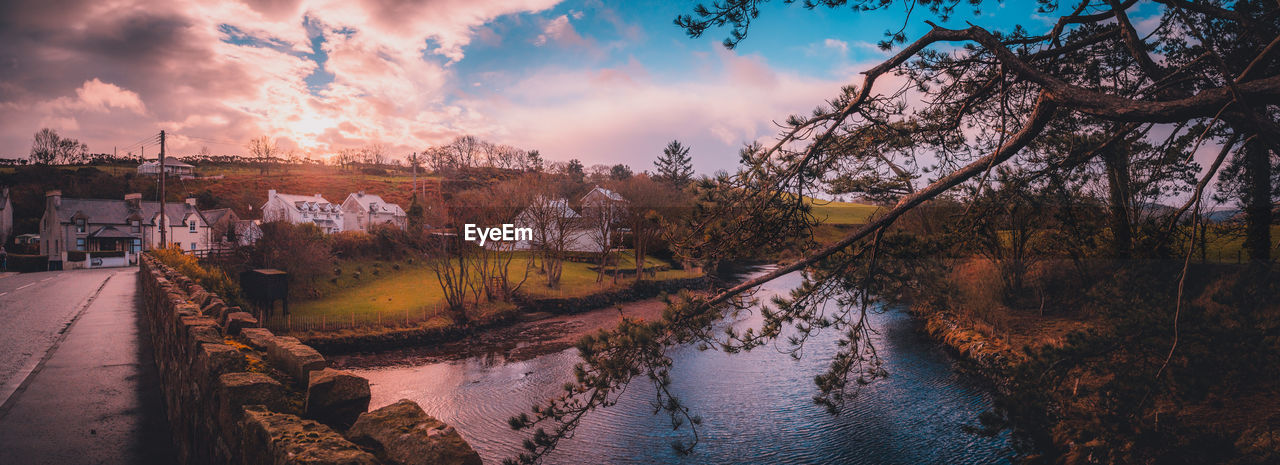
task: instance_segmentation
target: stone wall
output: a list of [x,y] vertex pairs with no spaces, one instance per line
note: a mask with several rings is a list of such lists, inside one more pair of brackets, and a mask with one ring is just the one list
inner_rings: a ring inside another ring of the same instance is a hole
[[291,337],[277,336],[259,327],[251,315],[227,304],[188,278],[145,254],[140,261],[144,313],[149,326],[168,416],[181,463],[189,465],[220,464],[376,464],[399,465],[436,464],[479,464],[481,459],[454,429],[431,417],[412,401],[404,400],[374,411],[367,411],[370,397],[368,380],[343,371],[326,368],[326,361],[316,350]]

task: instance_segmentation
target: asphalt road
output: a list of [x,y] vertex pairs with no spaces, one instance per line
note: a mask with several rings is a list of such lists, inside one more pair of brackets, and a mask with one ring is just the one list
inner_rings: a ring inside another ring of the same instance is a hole
[[8,275],[0,279],[0,330],[0,405],[4,402],[46,354],[72,320],[85,306],[90,296],[96,293],[109,276],[118,273],[121,269],[98,269],[94,270],[61,271]]
[[12,393],[0,392],[0,428],[0,465],[47,464],[167,464],[176,462],[145,326],[140,324],[137,268],[37,273],[0,278],[0,322],[0,361],[6,386],[17,384]]

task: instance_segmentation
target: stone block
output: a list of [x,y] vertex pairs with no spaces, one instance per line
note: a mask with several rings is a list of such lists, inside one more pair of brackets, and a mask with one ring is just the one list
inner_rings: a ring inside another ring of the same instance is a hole
[[240,463],[282,465],[290,464],[341,465],[378,465],[377,459],[326,426],[312,420],[305,420],[294,415],[272,412],[260,406],[245,407],[242,423],[243,432]]
[[188,344],[193,348],[197,345],[202,343],[219,344],[223,342],[222,336],[219,330],[216,326],[206,325],[199,325],[195,326],[188,326]]
[[370,390],[368,380],[344,371],[327,368],[311,372],[304,407],[304,415],[338,429],[345,429],[351,426],[359,416],[367,411],[370,400]]
[[278,336],[271,339],[266,350],[268,360],[294,378],[296,384],[304,387],[309,380],[309,373],[314,370],[324,369],[325,361],[322,355],[311,347],[301,343],[298,339],[291,337],[282,337]]
[[203,383],[210,383],[222,374],[243,371],[247,363],[245,357],[234,347],[224,344],[207,344],[201,344],[198,362],[200,371],[197,380]]
[[245,372],[223,373],[219,378],[217,393],[219,400],[219,420],[225,431],[234,431],[242,416],[244,406],[251,405],[262,405],[276,411],[282,411],[287,409],[285,397],[285,387],[275,380],[264,374]]
[[376,410],[362,414],[346,434],[350,440],[371,450],[384,462],[399,465],[453,465],[457,464],[481,465],[481,458],[452,427],[428,415],[415,403],[406,399]]
[[202,313],[207,316],[217,319],[221,319],[226,307],[224,302],[219,298],[214,297],[202,308]]
[[271,342],[275,337],[273,333],[268,329],[264,328],[245,328],[240,331],[240,334],[250,347],[260,350],[264,350],[268,348]]
[[223,326],[225,334],[233,336],[239,334],[243,329],[258,326],[258,320],[248,313],[244,312],[234,312],[228,314],[226,318]]

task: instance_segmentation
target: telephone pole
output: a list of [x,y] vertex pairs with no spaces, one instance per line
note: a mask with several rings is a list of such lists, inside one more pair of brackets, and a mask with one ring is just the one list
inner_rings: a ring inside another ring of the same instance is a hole
[[165,182],[166,178],[165,167],[165,133],[162,129],[159,136],[160,147],[159,164],[159,174],[160,178],[159,191],[159,200],[160,210],[159,223],[160,245],[163,249],[168,247],[167,236],[165,191]]

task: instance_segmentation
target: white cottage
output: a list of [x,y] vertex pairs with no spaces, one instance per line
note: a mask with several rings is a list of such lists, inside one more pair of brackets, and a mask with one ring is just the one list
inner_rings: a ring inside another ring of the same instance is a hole
[[344,222],[343,231],[361,231],[368,232],[372,226],[380,224],[391,224],[403,229],[407,227],[407,213],[397,204],[385,202],[380,196],[359,191],[348,195],[342,205]]
[[317,225],[323,232],[331,234],[344,231],[344,215],[341,207],[326,200],[318,193],[313,196],[294,195],[278,193],[273,189],[268,191],[268,197],[261,209],[263,216],[263,222],[284,221],[296,224],[311,223]]

